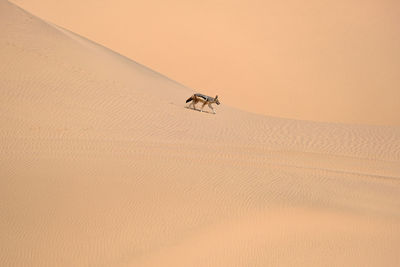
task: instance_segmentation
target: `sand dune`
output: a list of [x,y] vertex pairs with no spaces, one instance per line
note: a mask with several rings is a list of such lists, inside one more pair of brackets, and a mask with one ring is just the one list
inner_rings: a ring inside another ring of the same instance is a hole
[[217,115],[184,109],[184,103],[193,90],[84,38],[41,20],[4,0],[0,1],[0,266],[399,266],[400,262],[400,128],[319,123],[274,118],[244,112],[223,104],[217,107]]
[[161,0],[133,1],[119,0],[86,1],[74,0],[11,0],[40,17],[64,27],[106,46],[207,94],[219,94],[225,103],[247,111],[273,116],[317,121],[400,126],[400,38],[400,5],[398,1],[389,0],[377,1],[342,0],[325,2],[318,0],[299,1],[257,0],[238,1],[226,0],[205,0],[201,1]]

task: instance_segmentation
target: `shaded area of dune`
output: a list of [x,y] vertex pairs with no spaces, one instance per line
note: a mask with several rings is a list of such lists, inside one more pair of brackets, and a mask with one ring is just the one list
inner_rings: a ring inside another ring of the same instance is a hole
[[194,91],[84,38],[45,22],[5,1],[0,0],[0,265],[5,266],[322,266],[398,266],[400,262],[398,251],[400,243],[400,129],[396,127],[359,126],[295,121],[255,115],[223,105],[218,106],[216,115],[185,109],[184,102]]

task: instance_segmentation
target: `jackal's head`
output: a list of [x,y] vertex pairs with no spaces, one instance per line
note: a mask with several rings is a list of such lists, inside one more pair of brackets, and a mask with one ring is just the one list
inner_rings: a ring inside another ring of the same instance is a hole
[[219,105],[220,105],[220,103],[218,99],[218,95],[216,95],[216,97],[214,99],[216,104]]

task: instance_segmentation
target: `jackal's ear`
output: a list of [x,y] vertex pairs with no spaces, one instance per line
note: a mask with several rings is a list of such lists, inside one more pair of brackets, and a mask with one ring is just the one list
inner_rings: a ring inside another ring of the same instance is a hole
[[219,98],[218,97],[218,95],[216,95],[215,99]]

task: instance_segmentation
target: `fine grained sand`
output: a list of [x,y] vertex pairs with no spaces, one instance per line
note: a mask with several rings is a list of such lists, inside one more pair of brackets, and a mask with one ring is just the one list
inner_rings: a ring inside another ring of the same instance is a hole
[[395,127],[362,126],[295,121],[254,115],[222,105],[217,107],[217,115],[185,109],[184,102],[193,91],[124,57],[74,34],[44,22],[4,0],[0,2],[0,266],[400,266],[400,129]]

